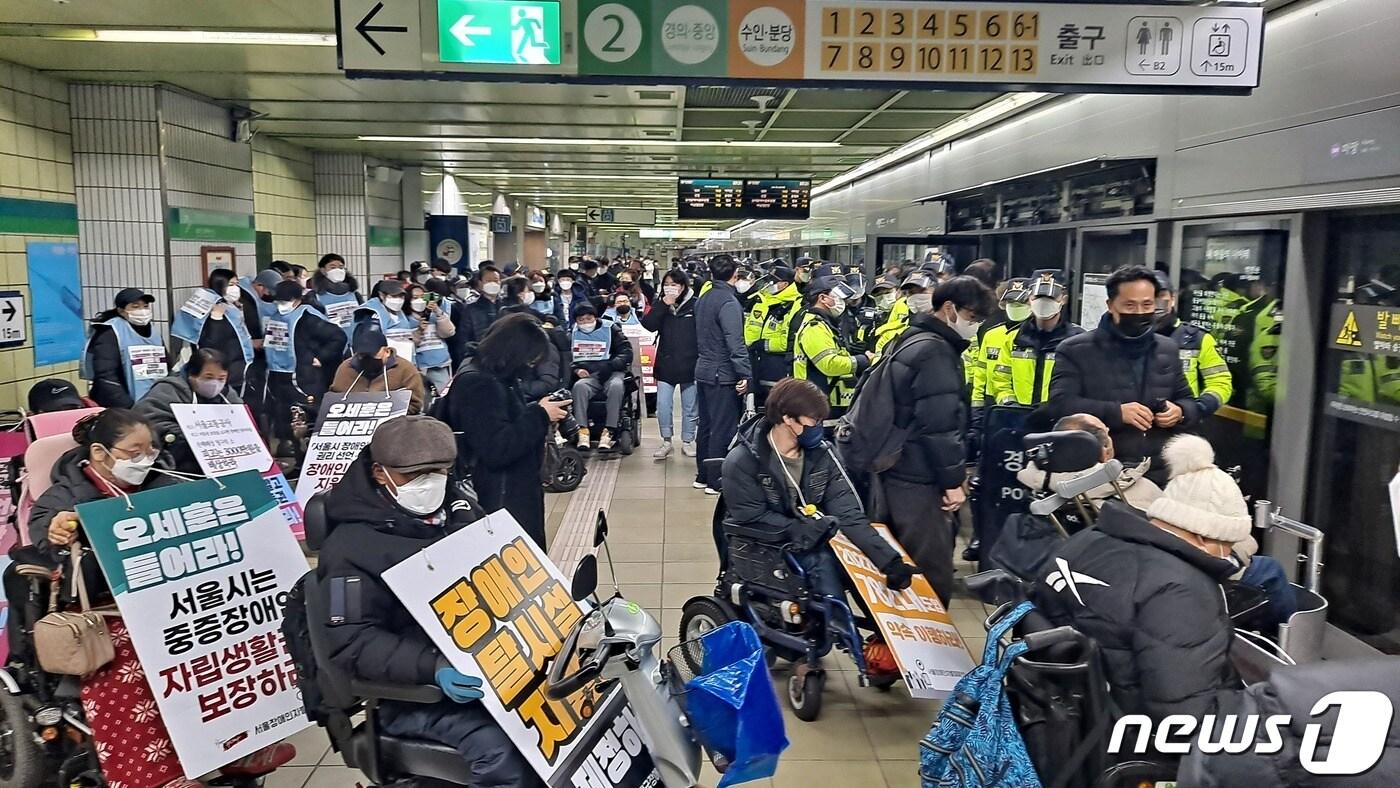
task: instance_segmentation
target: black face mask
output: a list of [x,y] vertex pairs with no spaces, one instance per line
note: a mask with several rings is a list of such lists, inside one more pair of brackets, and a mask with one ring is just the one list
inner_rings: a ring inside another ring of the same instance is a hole
[[375,355],[360,355],[357,359],[358,366],[362,373],[367,377],[372,378],[376,378],[383,374],[384,370],[384,361]]
[[631,306],[617,306],[616,309],[616,313],[620,316],[625,316],[629,314],[631,310]]
[[1139,314],[1117,314],[1117,324],[1120,331],[1126,338],[1137,338],[1143,336],[1153,330],[1157,317],[1155,313],[1143,313]]

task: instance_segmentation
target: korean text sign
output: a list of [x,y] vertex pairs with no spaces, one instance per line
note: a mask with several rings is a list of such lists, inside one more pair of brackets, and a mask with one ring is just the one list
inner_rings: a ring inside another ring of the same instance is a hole
[[284,646],[280,625],[289,589],[309,569],[262,477],[253,471],[155,489],[130,496],[130,507],[121,497],[78,505],[77,512],[129,630],[133,644],[186,776],[197,777],[295,733],[308,725],[291,657]]
[[384,421],[407,413],[410,399],[409,391],[397,391],[345,394],[327,394],[323,399],[316,433],[310,441],[296,489],[297,499],[304,503],[317,493],[327,490],[342,478],[350,465],[370,442],[376,429]]
[[[915,698],[942,699],[952,690],[958,680],[974,666],[958,632],[927,580],[921,575],[916,575],[910,588],[901,592],[893,592],[886,586],[884,576],[856,546],[842,534],[837,534],[830,543],[861,596],[867,603],[899,666],[909,692]],[[875,528],[902,556],[907,563],[913,563],[884,525],[875,524]]]
[[584,613],[571,597],[563,576],[506,511],[499,511],[442,540],[383,573],[384,580],[457,670],[483,679],[485,706],[542,778],[552,786],[599,788],[646,785],[654,767],[644,748],[634,719],[617,690],[603,698],[586,689],[560,702],[546,696],[548,664]]
[[202,470],[210,477],[221,477],[249,470],[256,471],[262,475],[293,533],[299,540],[304,538],[304,517],[300,501],[296,499],[281,469],[276,466],[245,405],[175,404],[172,409],[186,441]]

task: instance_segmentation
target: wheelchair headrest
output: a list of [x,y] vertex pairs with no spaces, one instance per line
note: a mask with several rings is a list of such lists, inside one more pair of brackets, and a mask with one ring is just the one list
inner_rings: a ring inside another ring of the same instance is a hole
[[104,408],[84,408],[72,410],[30,414],[26,420],[26,430],[31,439],[36,440],[57,435],[70,436],[73,428],[79,420],[93,414],[101,412]]
[[52,483],[51,475],[54,466],[65,453],[79,445],[67,432],[36,439],[25,451],[25,494],[31,500],[36,500],[48,490]]
[[1043,433],[1028,434],[1023,439],[1023,445],[1030,460],[1034,462],[1039,470],[1051,473],[1071,473],[1085,470],[1099,463],[1102,457],[1103,447],[1093,434],[1080,430],[1065,430]]
[[313,495],[304,508],[304,523],[305,543],[308,549],[314,552],[319,552],[328,533],[328,521],[326,515],[324,493]]

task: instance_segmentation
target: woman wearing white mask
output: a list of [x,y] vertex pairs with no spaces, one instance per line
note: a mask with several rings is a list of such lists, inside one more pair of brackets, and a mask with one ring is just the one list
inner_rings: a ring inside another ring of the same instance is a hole
[[169,361],[164,338],[152,325],[154,298],[138,288],[126,288],[117,293],[113,308],[98,315],[94,318],[80,368],[81,377],[91,382],[90,398],[103,407],[129,408],[148,391],[154,383],[167,375]]
[[698,426],[697,392],[695,382],[695,367],[698,356],[697,327],[694,318],[695,299],[688,276],[677,267],[667,272],[662,279],[661,298],[653,303],[642,319],[642,326],[659,337],[653,371],[657,384],[657,416],[662,442],[652,455],[654,460],[664,460],[673,452],[674,420],[674,401],[678,393],[682,404],[682,451],[685,456],[692,457],[696,454],[695,440]]
[[226,361],[231,388],[242,397],[246,367],[254,358],[253,338],[244,320],[243,300],[246,296],[237,282],[235,273],[228,269],[216,269],[209,274],[206,287],[195,290],[176,313],[171,326],[171,336],[199,349],[212,349],[218,351]]
[[321,306],[330,320],[345,330],[348,341],[353,325],[353,313],[365,300],[359,292],[357,280],[347,271],[345,260],[340,255],[332,253],[323,256],[318,262],[317,271],[310,280],[310,289],[315,293],[315,302]]
[[386,279],[375,284],[371,298],[355,311],[352,337],[360,331],[362,326],[369,322],[377,323],[388,343],[395,351],[398,358],[416,365],[416,354],[417,340],[420,324],[412,313],[408,293],[403,283],[396,279]]
[[542,315],[554,314],[554,292],[545,272],[535,271],[529,275],[529,288],[532,298],[528,305],[531,310]]
[[417,321],[418,329],[414,337],[415,345],[414,362],[428,383],[439,393],[445,390],[452,377],[452,358],[448,343],[455,338],[456,329],[449,311],[451,305],[445,302],[440,293],[430,292],[423,286],[414,285],[409,288],[409,314]]
[[181,373],[173,374],[156,383],[144,398],[137,403],[134,409],[136,413],[149,421],[156,431],[158,444],[166,454],[168,463],[176,470],[190,474],[202,474],[203,470],[188,445],[173,410],[173,405],[240,405],[244,403],[230,384],[232,377],[226,357],[216,349],[201,348],[195,350]]
[[308,412],[312,421],[321,396],[327,391],[334,373],[345,356],[344,333],[321,312],[303,301],[307,293],[297,282],[285,281],[278,284],[274,292],[275,315],[264,321],[264,350],[268,371],[268,395],[273,434],[280,442],[277,448],[278,456],[289,457],[298,453],[293,442],[298,437],[293,426],[294,408]]

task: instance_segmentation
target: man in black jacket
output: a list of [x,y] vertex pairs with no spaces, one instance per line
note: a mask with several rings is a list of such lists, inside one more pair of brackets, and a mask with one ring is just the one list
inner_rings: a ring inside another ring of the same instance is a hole
[[577,444],[580,450],[591,450],[588,413],[591,400],[601,393],[606,397],[606,413],[603,432],[598,443],[599,451],[611,451],[614,447],[625,390],[625,373],[631,367],[633,355],[631,343],[617,323],[600,320],[595,307],[590,302],[577,306],[571,342],[573,410],[579,429]]
[[431,417],[409,416],[391,419],[380,426],[370,444],[325,498],[329,532],[320,554],[316,574],[330,589],[328,632],[331,661],[354,678],[369,682],[408,685],[438,685],[446,698],[430,705],[384,702],[378,707],[379,723],[386,734],[436,741],[456,749],[473,767],[473,786],[540,785],[534,771],[478,700],[483,696],[480,678],[455,671],[381,577],[384,571],[476,520],[469,502],[457,498],[448,477],[457,456],[452,429]]
[[[1159,457],[1162,445],[1176,432],[1196,424],[1201,416],[1200,407],[1189,386],[1180,362],[1177,342],[1155,331],[1155,301],[1157,282],[1154,272],[1141,266],[1128,266],[1117,270],[1107,279],[1108,311],[1095,329],[1060,343],[1050,383],[1049,415],[1055,419],[1075,413],[1091,413],[1109,426],[1118,456],[1128,466],[1145,457]],[[1165,470],[1156,462],[1148,477],[1160,484],[1165,480]]]
[[708,477],[705,464],[706,459],[725,457],[736,431],[743,408],[742,397],[748,392],[752,371],[743,331],[743,311],[733,284],[737,277],[737,265],[729,255],[717,255],[710,263],[712,282],[698,299],[694,310],[697,335],[697,355],[695,378],[697,383],[699,422],[697,434],[697,475],[693,486],[717,495],[716,481]]
[[883,362],[892,364],[895,424],[910,431],[898,464],[878,475],[891,531],[920,568],[946,607],[953,591],[953,531],[949,520],[965,502],[966,458],[965,440],[969,406],[961,354],[994,307],[992,292],[973,277],[959,276],[942,283],[931,293],[909,295],[910,325],[886,350]]
[[471,284],[478,297],[466,305],[462,311],[463,323],[456,326],[460,344],[478,343],[500,315],[499,301],[502,290],[500,271],[494,265],[483,264],[474,275]]

